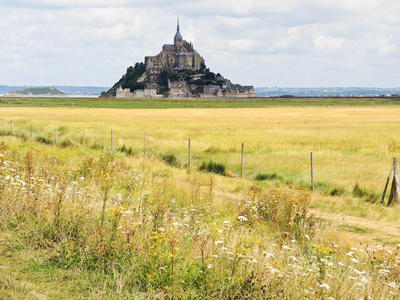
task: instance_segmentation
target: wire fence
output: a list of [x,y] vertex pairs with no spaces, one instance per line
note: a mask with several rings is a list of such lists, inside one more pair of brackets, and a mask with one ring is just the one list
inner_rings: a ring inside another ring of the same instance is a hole
[[[1,133],[1,135],[5,136],[9,135],[25,139],[31,139],[44,144],[65,147],[80,147],[84,148],[87,147],[94,149],[108,151],[119,151],[130,155],[134,154],[133,149],[125,146],[125,144],[121,147],[116,147],[114,139],[115,135],[114,130],[109,130],[109,143],[95,142],[88,146],[87,139],[87,134],[85,129],[81,134],[81,137],[73,142],[68,139],[60,140],[60,132],[58,127],[55,126],[52,137],[45,137],[49,136],[48,132],[45,134],[41,134],[40,130],[36,131],[33,125],[29,125],[28,130],[26,125],[22,125],[17,128],[14,124],[14,120],[9,123],[5,123],[4,128]],[[395,170],[393,179],[391,195],[389,197],[389,203],[394,203],[400,200],[400,187],[396,184],[398,181],[397,163],[395,161],[391,169]],[[314,152],[310,152],[310,159],[308,165],[308,171],[303,170],[309,174],[309,179],[308,188],[312,191],[316,190],[315,181],[316,173],[314,169]],[[245,173],[245,143],[241,143],[240,160],[240,175],[236,174],[234,177],[246,178]],[[145,130],[143,137],[142,151],[135,153],[147,157],[152,156],[148,148],[148,132]],[[193,167],[192,146],[192,140],[188,138],[187,145],[187,161],[183,165],[189,168]],[[390,177],[393,172],[391,171],[387,180],[384,191],[383,191],[381,203],[384,203],[385,196]],[[335,195],[336,189],[330,194]],[[365,197],[365,191],[361,193]],[[277,174],[272,174],[272,178]],[[374,198],[378,198],[375,194]],[[261,177],[259,180],[263,180]]]

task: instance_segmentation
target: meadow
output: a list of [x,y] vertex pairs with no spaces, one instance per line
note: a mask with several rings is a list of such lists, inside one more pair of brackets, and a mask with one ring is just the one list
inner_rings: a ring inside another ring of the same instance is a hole
[[[334,218],[318,218],[318,214],[342,215],[397,228],[400,213],[397,206],[387,207],[378,203],[394,157],[399,154],[400,108],[395,105],[290,106],[286,104],[262,108],[178,109],[142,109],[138,110],[41,107],[36,108],[12,107],[0,108],[1,153],[0,186],[0,252],[0,298],[11,299],[131,298],[144,299],[395,299],[399,293],[399,230],[383,231],[378,227],[346,223]],[[310,151],[314,154],[315,192],[310,192]],[[243,179],[241,175],[241,143],[245,149]],[[188,166],[188,139],[191,140],[191,166]],[[144,136],[147,132],[147,150],[144,156]],[[111,151],[111,129],[113,133],[113,146]]]
[[279,106],[327,106],[341,106],[346,105],[353,106],[363,106],[370,105],[374,106],[389,105],[400,105],[400,97],[353,97],[315,98],[260,98],[238,99],[200,99],[161,99],[153,99],[150,101],[147,99],[126,99],[104,98],[73,98],[66,97],[62,98],[40,97],[31,98],[17,97],[0,97],[0,107],[53,107],[98,108],[131,109],[163,109],[186,108],[265,108]]

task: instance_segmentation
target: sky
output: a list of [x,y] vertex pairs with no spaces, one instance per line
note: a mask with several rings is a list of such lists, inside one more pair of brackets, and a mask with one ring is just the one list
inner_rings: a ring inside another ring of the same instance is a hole
[[176,31],[177,15],[180,20],[180,31],[184,39],[193,42],[195,48],[205,59],[207,67],[236,83],[263,87],[400,87],[400,1],[394,0],[181,0],[0,0],[0,85],[25,85],[40,86],[57,85],[100,86],[109,87],[119,80],[128,67],[138,62],[144,62],[144,57],[158,54],[164,44],[171,44]]

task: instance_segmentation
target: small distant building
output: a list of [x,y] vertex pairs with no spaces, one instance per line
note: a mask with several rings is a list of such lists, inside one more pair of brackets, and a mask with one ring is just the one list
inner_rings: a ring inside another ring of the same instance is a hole
[[203,98],[208,98],[221,97],[222,95],[222,91],[220,86],[218,85],[206,85],[208,86],[204,86],[203,90],[203,94],[200,96]]
[[120,86],[116,91],[116,98],[142,98],[146,99],[150,98],[153,99],[158,99],[163,97],[163,95],[161,95],[157,94],[157,86],[155,85],[150,85],[142,89],[138,89],[133,92],[130,91],[130,89],[124,89]]
[[222,97],[229,98],[249,98],[257,96],[254,90],[253,86],[242,86],[238,84],[233,84],[228,80],[224,79],[224,83],[221,88],[219,85],[210,85],[204,86],[203,90],[203,94],[200,95],[201,98],[212,98],[216,97],[218,98]]

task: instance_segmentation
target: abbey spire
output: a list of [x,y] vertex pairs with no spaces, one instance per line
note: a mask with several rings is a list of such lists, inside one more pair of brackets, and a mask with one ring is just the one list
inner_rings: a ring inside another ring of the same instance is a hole
[[178,17],[177,24],[177,30],[176,34],[174,38],[174,44],[178,49],[183,46],[183,39],[181,34],[180,31],[179,19]]

